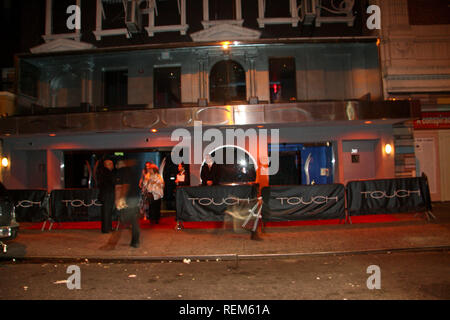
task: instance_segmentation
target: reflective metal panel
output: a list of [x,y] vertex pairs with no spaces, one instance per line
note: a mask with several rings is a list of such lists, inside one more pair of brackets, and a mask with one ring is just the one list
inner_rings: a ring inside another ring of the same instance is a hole
[[123,113],[122,120],[124,127],[129,128],[146,129],[154,127],[160,122],[160,110],[156,110],[142,111],[128,111]]
[[254,125],[275,124],[281,126],[285,124],[294,124],[317,123],[333,125],[338,120],[342,126],[342,121],[350,123],[360,120],[383,120],[402,121],[420,118],[420,107],[408,101],[388,101],[373,102],[351,101],[323,101],[319,102],[305,102],[295,103],[199,107],[168,109],[129,110],[123,111],[57,114],[37,116],[19,116],[0,119],[0,135],[28,135],[33,134],[97,132],[131,130],[147,130],[152,128],[167,129],[194,126],[194,120],[200,121],[207,126],[248,125]]
[[296,122],[313,121],[313,118],[310,112],[299,106],[293,105],[284,105],[272,108],[265,108],[265,116],[266,122],[271,123],[285,123]]
[[234,122],[236,125],[255,124],[260,124],[265,122],[264,105],[239,105],[234,107]]
[[170,127],[184,127],[193,124],[193,108],[179,108],[175,109],[161,109],[161,121],[165,126]]
[[213,126],[224,125],[234,125],[233,116],[233,106],[215,106],[213,107],[208,107],[197,109],[195,113],[195,120],[202,121],[202,125],[209,125]]

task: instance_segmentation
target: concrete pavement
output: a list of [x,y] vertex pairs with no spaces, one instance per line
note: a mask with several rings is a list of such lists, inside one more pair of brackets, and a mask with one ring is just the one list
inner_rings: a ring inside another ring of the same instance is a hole
[[57,229],[43,231],[27,229],[29,225],[23,224],[17,239],[9,243],[8,252],[1,255],[0,259],[12,259],[43,260],[47,259],[64,260],[135,260],[139,261],[180,260],[186,259],[197,260],[219,259],[224,260],[313,255],[339,254],[365,252],[384,252],[398,250],[448,250],[450,246],[450,203],[433,203],[433,213],[438,219],[429,223],[423,215],[405,214],[390,215],[388,221],[374,219],[366,223],[358,222],[357,217],[353,218],[353,224],[333,224],[290,226],[273,224],[265,228],[261,236],[264,241],[252,241],[247,231],[233,227],[233,223],[225,223],[224,227],[203,229],[187,227],[179,232],[172,228],[174,217],[163,218],[160,225],[141,229],[141,247],[136,249],[129,246],[131,235],[130,230],[124,229],[103,235],[98,229],[93,230]]

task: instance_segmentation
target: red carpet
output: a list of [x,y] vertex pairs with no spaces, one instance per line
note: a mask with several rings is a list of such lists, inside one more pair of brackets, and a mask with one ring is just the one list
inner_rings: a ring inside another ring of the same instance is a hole
[[[423,219],[419,216],[415,216],[414,213],[408,213],[404,214],[397,214],[393,215],[389,214],[367,215],[361,216],[352,216],[351,219],[353,224],[365,223],[386,223],[400,221],[405,221],[418,220]],[[297,221],[275,222],[267,222],[263,225],[266,227],[277,227],[300,226],[331,225],[335,225],[339,224],[339,219],[333,219],[331,220],[319,220]],[[54,223],[51,229],[56,229],[60,230],[65,229],[100,229],[101,225],[100,221],[94,221],[90,222],[70,222]],[[174,229],[176,225],[175,216],[161,217],[159,224],[150,224],[148,221],[141,219],[140,222],[141,229],[150,229],[154,228],[159,229]],[[223,222],[184,222],[184,229],[210,229],[223,228]],[[21,222],[20,225],[21,229],[30,230],[38,230],[42,228],[42,223]],[[113,228],[116,228],[117,222],[113,221]],[[48,229],[49,225],[47,222],[46,229]],[[341,224],[345,223],[341,220]]]

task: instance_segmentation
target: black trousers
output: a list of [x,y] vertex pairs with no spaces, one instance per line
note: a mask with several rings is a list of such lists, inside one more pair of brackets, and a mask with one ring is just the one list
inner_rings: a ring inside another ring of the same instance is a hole
[[132,230],[132,235],[131,244],[139,244],[140,242],[140,229],[139,220],[140,216],[138,207],[137,206],[133,206],[125,209],[119,210],[118,212],[121,225],[131,224]]
[[100,200],[102,204],[101,213],[101,231],[104,233],[112,231],[112,218],[114,210],[114,192],[106,192],[104,193],[103,193]]
[[160,219],[161,213],[161,199],[155,200],[154,201],[153,197],[151,197],[148,199],[149,209],[149,220],[158,223]]

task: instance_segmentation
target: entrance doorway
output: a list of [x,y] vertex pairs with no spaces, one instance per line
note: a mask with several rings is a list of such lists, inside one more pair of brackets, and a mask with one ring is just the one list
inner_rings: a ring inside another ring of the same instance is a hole
[[[330,142],[324,143],[311,143],[279,144],[279,151],[280,161],[278,173],[269,177],[269,185],[296,185],[301,184],[305,185],[320,184],[330,184],[334,182],[334,159],[332,146]],[[269,145],[269,153],[271,149],[271,145]]]
[[[96,188],[95,171],[96,163],[101,162],[104,158],[109,157],[115,160],[121,159],[125,159],[132,163],[131,171],[132,179],[131,192],[138,195],[140,191],[138,185],[145,163],[149,161],[157,165],[165,182],[164,195],[162,203],[162,209],[171,210],[175,210],[175,181],[178,170],[178,166],[171,161],[171,148],[154,148],[142,150],[102,150],[64,151],[64,188]],[[186,174],[189,177],[189,166],[185,166]]]

